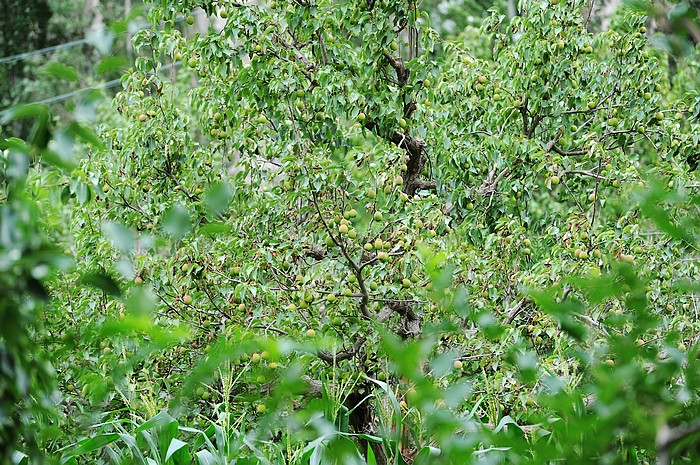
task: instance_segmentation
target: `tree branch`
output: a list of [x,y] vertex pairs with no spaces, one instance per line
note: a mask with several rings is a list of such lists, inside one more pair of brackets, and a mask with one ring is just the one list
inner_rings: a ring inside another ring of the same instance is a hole
[[393,313],[399,314],[403,319],[401,326],[396,331],[402,338],[406,339],[410,337],[414,338],[421,334],[422,316],[414,312],[411,301],[389,300],[378,316],[378,321],[383,322],[389,319]]
[[321,30],[317,31],[317,35],[319,42],[319,46],[321,50],[323,59],[323,63],[325,67],[326,66],[328,65],[328,57],[325,45],[321,31],[319,31]]
[[410,71],[405,66],[401,57],[395,57],[385,51],[384,56],[388,61],[390,65],[395,71],[397,75],[398,86],[401,87],[405,86],[408,82],[410,75]]
[[568,170],[563,172],[564,175],[573,174],[578,174],[595,178],[595,179],[604,180],[609,180],[609,179],[605,177],[591,171],[585,170]]
[[352,348],[336,353],[332,353],[325,351],[319,350],[316,354],[320,359],[328,363],[335,363],[341,361],[348,360],[354,358],[359,351],[359,350],[365,342],[367,338],[365,337],[360,337],[353,346]]
[[556,145],[552,145],[551,150],[558,154],[562,156],[577,156],[584,155],[589,152],[587,151],[589,150],[580,150],[568,151],[564,151]]
[[350,256],[343,240],[339,237],[334,236],[323,216],[319,206],[315,190],[311,189],[313,203],[318,214],[325,228],[332,240],[340,249],[342,254],[347,261],[353,273],[356,277],[361,291],[360,310],[364,317],[371,319],[373,316],[368,307],[369,298],[369,294],[366,287],[362,273],[362,268]]
[[688,425],[684,425],[673,428],[664,425],[657,431],[656,442],[659,450],[658,457],[658,465],[671,465],[671,453],[670,449],[672,445],[682,439],[683,439],[700,431],[700,420],[696,420],[695,422]]
[[402,191],[409,196],[414,196],[416,192],[422,189],[432,189],[438,187],[435,181],[426,181],[419,178],[427,160],[424,154],[426,144],[424,140],[412,136],[407,132],[393,131],[390,135],[386,136],[379,134],[378,125],[374,122],[370,121],[365,123],[366,128],[389,140],[407,152],[408,156],[406,172],[402,175],[403,181],[403,186]]

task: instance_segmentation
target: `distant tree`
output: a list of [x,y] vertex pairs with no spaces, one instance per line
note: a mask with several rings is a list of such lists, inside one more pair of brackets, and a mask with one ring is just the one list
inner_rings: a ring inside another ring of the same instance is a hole
[[[46,0],[29,1],[21,0],[1,0],[2,13],[0,17],[0,58],[7,57],[45,47],[51,44],[48,26],[52,12]],[[20,78],[25,74],[24,63],[20,61],[15,61],[0,64],[0,109],[8,106],[16,102],[17,90],[15,86]]]

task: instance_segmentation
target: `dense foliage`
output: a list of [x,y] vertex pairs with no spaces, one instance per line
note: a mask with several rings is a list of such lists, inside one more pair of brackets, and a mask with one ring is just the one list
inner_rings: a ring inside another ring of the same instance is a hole
[[[411,0],[257,2],[253,4],[161,0],[148,11],[149,27],[133,37],[138,56],[111,105],[101,109],[97,136],[77,124],[52,132],[40,123],[33,141],[5,140],[2,227],[17,234],[2,235],[3,319],[19,325],[0,329],[3,364],[1,419],[8,449],[30,450],[35,437],[44,455],[70,463],[257,464],[386,463],[680,463],[697,460],[699,444],[698,287],[699,186],[697,172],[700,107],[696,51],[669,68],[666,55],[648,46],[646,17],[631,9],[618,13],[607,31],[589,32],[583,2],[523,2],[511,21],[494,9],[481,26],[448,40],[431,27],[427,6]],[[182,26],[194,24],[197,5],[217,19],[207,32],[188,37]],[[7,368],[29,370],[29,384],[14,383]],[[44,281],[52,300],[41,313],[35,308]],[[49,393],[58,406],[31,420],[21,414],[47,408]],[[63,254],[44,252],[47,242],[61,246]],[[15,111],[11,119],[34,114],[32,108]],[[8,218],[18,217],[27,226],[11,228]],[[39,363],[51,359],[55,373]],[[10,402],[22,407],[13,418]],[[57,258],[72,256],[72,267]]]

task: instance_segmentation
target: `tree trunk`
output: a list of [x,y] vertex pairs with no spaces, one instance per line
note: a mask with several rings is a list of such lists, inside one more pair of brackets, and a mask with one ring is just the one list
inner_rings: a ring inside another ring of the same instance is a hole
[[507,5],[508,18],[511,20],[516,16],[518,15],[517,6],[516,0],[508,0]]
[[99,30],[104,28],[104,24],[103,17],[99,9],[99,0],[85,0],[84,7],[84,11],[87,16],[94,15],[93,19],[91,23],[88,27],[87,32]]
[[[362,434],[375,435],[373,424],[374,425],[372,408],[370,403],[362,400],[367,396],[356,391],[349,395],[346,401],[346,407],[352,412],[349,417],[349,422],[356,434]],[[383,444],[368,441],[364,439],[358,438],[358,442],[361,450],[365,455],[369,444],[374,454],[377,465],[388,465],[388,459],[384,450]],[[371,389],[371,386],[366,386],[367,389]]]
[[[127,27],[126,42],[126,47],[127,53],[130,53],[132,49],[131,37],[132,37]],[[131,0],[125,0],[124,9],[124,16],[128,18],[131,12]]]

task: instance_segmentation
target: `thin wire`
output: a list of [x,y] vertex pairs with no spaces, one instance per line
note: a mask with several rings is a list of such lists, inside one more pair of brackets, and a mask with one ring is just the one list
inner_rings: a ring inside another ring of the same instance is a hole
[[0,64],[9,62],[13,62],[20,61],[26,58],[37,55],[41,55],[66,48],[69,48],[78,45],[83,44],[88,42],[87,38],[78,40],[62,44],[19,54],[7,57],[0,58]]
[[[40,105],[51,104],[64,101],[86,91],[95,90],[103,88],[106,89],[114,87],[120,83],[120,79],[114,79],[103,84],[76,90],[65,94],[30,103],[29,105]],[[12,107],[6,110],[0,111],[0,119],[4,118],[8,114],[10,113],[15,109]]]
[[[0,64],[10,62],[15,62],[23,60],[26,58],[37,55],[44,55],[56,51],[73,47],[79,45],[88,43],[92,41],[92,38],[85,38],[77,40],[28,52],[7,57],[0,58]],[[149,27],[149,24],[142,24],[134,31],[136,32]],[[124,34],[130,31],[123,31],[113,35],[116,37]],[[104,32],[106,29],[93,30],[94,33]]]
[[[102,89],[108,89],[116,86],[120,83],[121,79],[114,79],[101,84],[80,89],[56,96],[31,103],[27,105],[46,105],[61,102],[69,99],[81,93],[88,91]],[[174,67],[180,66],[180,64],[171,63],[161,67],[159,71],[166,71]],[[13,111],[13,107],[6,110],[0,111],[0,119]]]
[[[92,41],[91,37],[77,40],[32,51],[0,58],[0,64],[11,62],[9,63],[20,61],[32,56],[47,54],[56,51],[88,43]],[[128,29],[113,35],[116,37],[127,33],[136,32],[150,27],[151,23],[148,23],[139,25],[135,30]],[[91,32],[96,33],[105,32],[108,28],[103,28]],[[184,21],[185,17],[180,17],[174,20],[176,23]],[[192,14],[197,16],[203,13],[202,11],[197,11]]]

